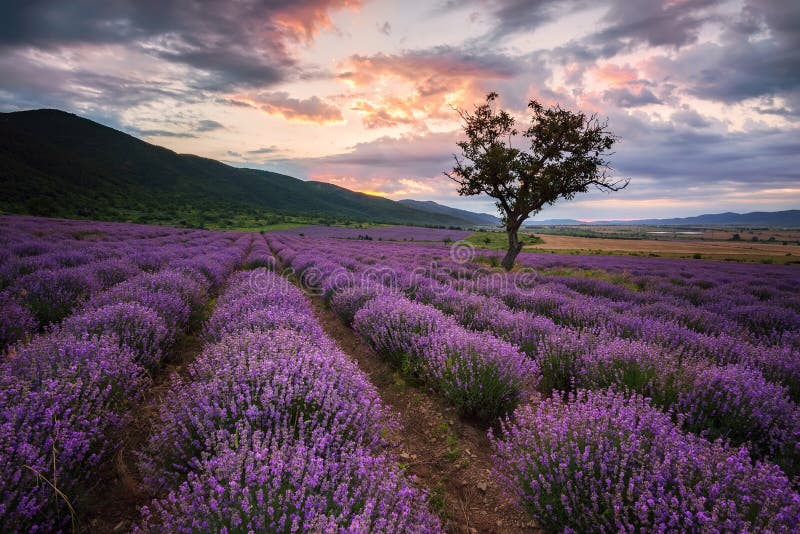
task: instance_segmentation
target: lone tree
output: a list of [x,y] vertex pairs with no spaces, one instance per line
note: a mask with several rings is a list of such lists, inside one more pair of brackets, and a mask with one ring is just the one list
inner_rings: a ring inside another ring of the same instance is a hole
[[529,102],[528,107],[532,112],[530,126],[520,134],[525,143],[530,143],[530,149],[526,151],[515,147],[524,142],[515,126],[515,118],[504,110],[495,111],[493,105],[499,94],[492,92],[487,95],[486,102],[475,107],[474,113],[458,110],[467,139],[457,144],[462,149],[462,157],[455,155],[455,167],[446,175],[459,184],[459,195],[486,194],[495,199],[508,235],[508,250],[502,262],[504,268],[509,271],[522,248],[517,233],[524,221],[547,205],[553,205],[559,198],[570,199],[577,193],[586,193],[591,185],[606,191],[617,191],[627,186],[628,180],[611,180],[608,158],[616,138],[607,128],[607,122],[599,120],[595,114],[574,113],[559,106],[545,107],[535,100]]

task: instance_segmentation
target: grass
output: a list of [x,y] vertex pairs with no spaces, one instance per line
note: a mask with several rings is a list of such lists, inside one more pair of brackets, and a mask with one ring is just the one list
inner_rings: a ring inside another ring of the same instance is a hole
[[[497,250],[506,250],[508,247],[508,238],[506,232],[498,232],[478,231],[465,238],[465,241],[478,248]],[[542,242],[540,238],[528,233],[521,233],[519,236],[523,245],[534,245]]]
[[624,286],[634,290],[642,289],[630,280],[628,273],[624,272],[618,273],[614,273],[600,269],[588,269],[568,268],[564,268],[555,268],[538,270],[539,274],[550,276],[575,277],[592,278],[606,281],[618,285]]
[[446,445],[445,457],[448,461],[453,462],[457,461],[461,456],[461,451],[458,442],[458,438],[451,431],[449,425],[445,422],[440,422],[437,429],[445,435]]
[[300,227],[308,226],[308,223],[290,222],[281,222],[279,223],[269,224],[248,228],[239,228],[233,229],[234,231],[247,232],[265,232],[282,230]]

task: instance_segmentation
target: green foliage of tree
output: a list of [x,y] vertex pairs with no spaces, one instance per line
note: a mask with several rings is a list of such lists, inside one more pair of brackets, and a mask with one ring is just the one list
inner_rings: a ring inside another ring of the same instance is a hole
[[[578,193],[585,193],[592,187],[607,191],[617,191],[627,186],[628,180],[612,180],[608,157],[612,154],[611,149],[617,138],[607,130],[607,121],[600,121],[597,116],[563,109],[558,105],[546,107],[535,100],[529,102],[528,107],[532,114],[529,126],[523,130],[517,130],[515,118],[505,110],[494,108],[499,94],[493,92],[488,94],[484,103],[476,106],[473,113],[458,109],[467,139],[458,143],[462,156],[454,155],[455,165],[452,171],[444,173],[459,185],[458,194],[468,196],[485,194],[495,199],[508,235],[508,251],[502,262],[503,268],[510,270],[523,246],[517,235],[523,222],[547,205],[551,205],[560,199],[571,199]],[[530,145],[527,150],[518,147],[523,143]]]

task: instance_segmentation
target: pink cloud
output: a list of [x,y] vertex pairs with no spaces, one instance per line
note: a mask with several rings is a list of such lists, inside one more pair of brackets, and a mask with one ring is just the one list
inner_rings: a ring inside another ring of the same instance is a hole
[[291,98],[287,92],[267,92],[249,96],[238,97],[233,99],[236,103],[243,103],[259,109],[269,114],[282,116],[288,120],[326,124],[342,122],[343,118],[339,108],[316,96],[305,99]]
[[[448,46],[421,51],[409,51],[398,54],[353,55],[339,65],[340,71],[338,77],[362,91],[352,108],[363,113],[362,120],[367,128],[376,128],[420,123],[429,118],[453,118],[452,106],[470,105],[484,96],[484,82],[488,80],[511,80],[517,72],[518,65],[508,57],[490,54],[482,55],[464,53]],[[375,90],[381,83],[391,89],[391,96]]]

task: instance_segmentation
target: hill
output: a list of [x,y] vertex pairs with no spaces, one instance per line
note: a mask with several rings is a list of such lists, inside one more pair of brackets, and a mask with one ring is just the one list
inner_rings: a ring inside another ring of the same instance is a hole
[[598,226],[617,225],[676,226],[736,226],[751,227],[755,226],[778,227],[800,227],[800,210],[787,210],[774,212],[753,212],[742,214],[730,212],[715,214],[705,214],[697,216],[681,218],[595,221],[587,222],[571,219],[556,219],[537,221],[533,220],[525,222],[525,226],[555,226],[578,225],[594,225]]
[[446,215],[470,221],[473,225],[492,226],[500,225],[501,221],[498,217],[484,213],[476,213],[446,206],[437,203],[433,201],[421,201],[409,199],[405,199],[398,202],[421,211],[425,211],[430,213]]
[[457,214],[423,210],[387,199],[355,192],[330,184],[303,180],[268,171],[236,168],[211,159],[177,153],[84,118],[58,110],[35,110],[0,114],[0,210],[20,214],[222,227],[268,224],[285,220],[287,216],[302,216],[318,222],[355,221],[444,226],[471,226],[473,222]]

